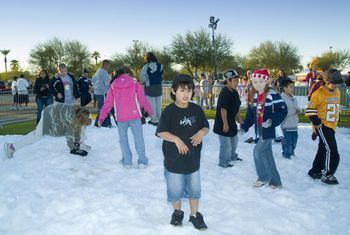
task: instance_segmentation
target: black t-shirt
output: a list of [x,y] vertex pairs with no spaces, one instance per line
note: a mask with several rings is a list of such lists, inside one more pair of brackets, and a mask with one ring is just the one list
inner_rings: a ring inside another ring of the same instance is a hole
[[[236,90],[230,90],[226,87],[224,87],[221,92],[218,100],[216,114],[215,118],[214,129],[213,128],[214,133],[224,136],[232,137],[237,135],[237,125],[235,119],[240,107],[241,103],[239,96]],[[223,108],[227,110],[227,118],[229,126],[229,131],[226,133],[223,132],[223,123],[220,109]]]
[[162,113],[156,132],[156,134],[162,132],[168,132],[180,138],[185,143],[189,150],[189,152],[185,155],[180,154],[175,144],[164,140],[162,147],[164,158],[164,165],[167,170],[174,173],[187,174],[192,173],[198,170],[200,166],[200,153],[202,146],[202,144],[195,146],[191,145],[191,137],[204,127],[209,128],[209,124],[202,109],[197,105],[190,102],[187,108],[179,108],[173,103],[166,107]]

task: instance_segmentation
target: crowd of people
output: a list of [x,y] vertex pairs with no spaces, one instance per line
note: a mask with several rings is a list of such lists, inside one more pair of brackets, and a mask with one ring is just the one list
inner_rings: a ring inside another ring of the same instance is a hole
[[[4,149],[7,157],[11,158],[17,150],[37,141],[44,135],[57,136],[66,136],[68,146],[71,154],[86,156],[91,148],[83,142],[86,138],[84,129],[91,124],[91,113],[85,106],[94,99],[96,99],[98,111],[94,126],[101,127],[111,127],[111,113],[118,127],[119,145],[122,154],[120,162],[124,168],[131,168],[133,162],[127,134],[129,126],[132,132],[138,157],[138,169],[146,168],[150,164],[146,153],[142,125],[145,117],[149,117],[149,124],[157,126],[156,135],[163,139],[162,150],[164,157],[164,174],[167,187],[167,199],[174,208],[170,223],[175,226],[181,226],[184,216],[180,200],[185,196],[189,198],[190,210],[189,220],[197,229],[202,230],[207,228],[202,215],[198,210],[199,200],[201,196],[200,165],[202,141],[210,128],[203,109],[213,109],[212,97],[213,83],[212,78],[202,74],[198,86],[190,75],[180,74],[173,79],[171,89],[172,102],[161,112],[163,69],[153,52],[145,54],[144,66],[140,74],[140,81],[134,78],[132,71],[126,66],[116,69],[110,78],[110,61],[104,60],[92,79],[88,79],[89,71],[84,69],[81,77],[76,80],[74,76],[67,72],[66,64],[59,64],[57,73],[50,79],[46,70],[41,70],[34,86],[38,107],[37,128],[16,143],[5,143]],[[253,127],[255,131],[253,156],[257,178],[253,186],[260,187],[267,185],[273,189],[282,188],[282,180],[275,162],[272,150],[272,141],[276,139],[276,129],[281,128],[283,135],[281,150],[283,157],[293,160],[298,137],[299,109],[294,94],[294,82],[281,70],[278,77],[273,82],[267,69],[250,70],[241,80],[236,70],[230,69],[223,74],[224,82],[217,97],[216,112],[213,129],[219,140],[218,166],[226,169],[243,160],[237,153],[239,134]],[[343,81],[340,72],[333,68],[322,74],[322,79],[316,77],[310,89],[310,101],[306,110],[306,115],[312,123],[312,139],[320,138],[316,155],[308,174],[314,179],[318,179],[327,184],[339,184],[335,174],[340,160],[335,135],[336,127],[339,120],[340,96],[338,87]],[[241,118],[240,109],[242,92],[247,96],[247,113],[245,119]],[[199,98],[198,103],[192,102],[193,97]],[[244,90],[240,90],[240,84],[244,84]],[[80,96],[80,105],[75,101]],[[89,93],[93,89],[94,98]]]

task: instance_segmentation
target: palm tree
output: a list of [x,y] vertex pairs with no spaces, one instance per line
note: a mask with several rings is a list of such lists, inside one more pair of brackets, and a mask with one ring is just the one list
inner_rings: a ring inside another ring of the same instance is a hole
[[20,65],[19,66],[19,61],[14,59],[15,60],[11,60],[10,63],[10,65],[11,71],[19,71]]
[[92,54],[92,58],[96,59],[95,60],[96,65],[97,67],[97,62],[98,58],[100,58],[101,57],[99,52],[98,51],[94,51]]
[[6,57],[8,53],[9,55],[10,50],[0,50],[0,51],[5,57],[4,61],[5,65],[5,71],[7,74],[7,57]]

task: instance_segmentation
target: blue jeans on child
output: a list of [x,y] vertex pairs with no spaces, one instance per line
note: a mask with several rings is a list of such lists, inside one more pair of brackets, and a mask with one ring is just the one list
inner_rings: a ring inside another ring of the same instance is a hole
[[45,97],[38,97],[37,100],[37,124],[38,124],[41,118],[42,112],[44,108],[44,106],[47,107],[47,106],[52,104],[53,102],[53,100],[51,96],[47,96]]
[[128,166],[132,165],[132,154],[129,146],[128,137],[128,128],[130,127],[133,135],[134,137],[134,142],[136,151],[138,155],[138,164],[141,164],[148,165],[148,159],[145,154],[145,146],[144,142],[142,126],[141,119],[137,119],[135,120],[126,121],[122,122],[118,122],[118,126],[119,140],[122,153],[122,163],[124,166],[128,165]]
[[270,185],[278,186],[282,185],[279,173],[278,173],[274,159],[272,149],[272,143],[273,139],[264,139],[260,136],[259,140],[256,144],[253,151],[254,161],[258,178],[259,181],[265,182],[269,182]]
[[226,167],[229,162],[233,160],[236,160],[238,155],[236,152],[236,151],[238,144],[238,135],[231,137],[219,135],[220,148],[219,159],[219,166],[224,167]]
[[282,140],[282,154],[285,158],[289,158],[289,160],[292,155],[296,155],[294,153],[294,149],[295,150],[298,138],[298,132],[297,130],[293,131],[290,131],[283,129],[282,130],[284,136]]
[[173,203],[181,200],[181,198],[185,197],[190,199],[193,200],[199,199],[201,197],[201,193],[200,174],[199,169],[195,172],[188,174],[180,174],[169,172],[169,171],[165,169],[164,171],[164,175],[166,180],[167,188],[167,201]]

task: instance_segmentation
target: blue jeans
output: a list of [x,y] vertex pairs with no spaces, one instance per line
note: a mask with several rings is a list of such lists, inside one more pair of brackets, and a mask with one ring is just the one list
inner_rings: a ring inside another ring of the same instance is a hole
[[236,160],[238,155],[236,152],[236,151],[238,144],[238,135],[234,136],[235,137],[230,137],[219,135],[220,148],[219,159],[219,166],[224,167],[228,165],[230,161],[235,160]]
[[132,164],[132,154],[129,146],[128,137],[128,128],[130,127],[133,135],[134,137],[134,142],[137,154],[138,154],[138,164],[143,164],[148,165],[148,159],[145,154],[145,146],[144,142],[142,126],[141,119],[137,119],[135,120],[128,121],[122,122],[118,122],[119,141],[122,153],[122,164],[125,166],[131,166]]
[[52,104],[53,102],[53,101],[52,97],[48,96],[46,97],[38,97],[37,100],[37,124],[38,124],[41,118],[42,112],[44,108],[44,106],[47,107],[47,106]]
[[259,138],[259,140],[256,144],[253,151],[254,161],[258,178],[259,181],[265,182],[269,182],[270,185],[278,186],[282,185],[279,173],[278,173],[274,159],[272,149],[272,143],[273,139],[265,139]]
[[151,121],[155,123],[158,123],[160,119],[161,115],[162,97],[162,96],[153,97],[149,96],[147,96],[147,100],[148,100],[151,106],[154,113],[155,114],[151,117]]
[[[100,110],[101,110],[104,104],[105,96],[106,95],[96,95],[96,99],[98,106],[98,112],[97,116],[95,120],[95,125],[99,124],[98,123],[99,118],[100,114]],[[109,113],[106,118],[103,122],[102,125],[103,127],[107,127],[111,126],[111,122],[110,120]]]
[[295,150],[298,138],[298,131],[288,131],[284,129],[282,129],[283,134],[284,136],[282,140],[282,155],[286,158],[290,158],[293,154],[294,156],[294,150]]
[[166,180],[167,188],[167,201],[173,203],[181,200],[181,198],[185,197],[190,199],[193,200],[197,199],[197,200],[201,197],[201,193],[200,174],[199,170],[195,172],[188,174],[180,174],[169,172],[169,171],[165,169],[164,171],[164,175]]

